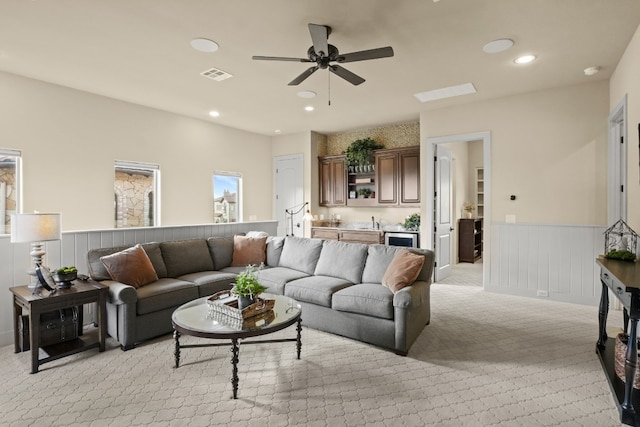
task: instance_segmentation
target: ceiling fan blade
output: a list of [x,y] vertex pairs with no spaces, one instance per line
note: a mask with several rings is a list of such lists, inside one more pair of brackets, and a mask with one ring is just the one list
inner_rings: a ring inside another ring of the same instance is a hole
[[328,45],[329,27],[322,25],[315,24],[309,23],[308,25],[310,33],[312,39],[315,52],[318,56],[328,56],[329,50]]
[[337,59],[337,62],[341,63],[345,63],[389,57],[394,57],[394,52],[391,46],[385,47],[360,51],[344,54],[340,54]]
[[358,85],[366,81],[365,79],[338,65],[331,65],[329,68],[330,71],[342,78],[346,80],[354,85]]
[[255,60],[264,60],[281,61],[302,62],[315,62],[313,61],[312,61],[307,58],[297,58],[283,57],[261,56],[253,56],[252,59]]
[[319,67],[318,66],[314,66],[309,68],[302,73],[289,83],[288,85],[293,86],[300,84],[302,82],[310,76],[316,71],[317,71]]

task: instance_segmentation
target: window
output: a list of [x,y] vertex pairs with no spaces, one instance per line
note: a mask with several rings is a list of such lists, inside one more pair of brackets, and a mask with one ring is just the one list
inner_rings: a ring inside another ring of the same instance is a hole
[[121,161],[115,161],[114,193],[115,223],[116,228],[160,226],[159,211],[159,177],[160,173],[159,165]]
[[241,190],[242,178],[239,173],[215,171],[213,177],[213,199],[214,197],[213,211],[214,223],[221,223],[238,222],[242,221],[241,199]]
[[21,152],[16,150],[0,149],[0,230],[0,234],[10,234],[11,229],[10,224],[12,214],[20,213],[21,209],[21,187],[20,182],[21,172],[20,168],[21,164]]

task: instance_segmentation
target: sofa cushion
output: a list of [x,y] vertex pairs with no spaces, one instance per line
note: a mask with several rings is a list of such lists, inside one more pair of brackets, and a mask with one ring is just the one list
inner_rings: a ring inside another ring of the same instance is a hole
[[299,238],[300,237],[288,236],[285,240],[279,263],[279,267],[285,267],[301,271],[309,275],[313,275],[322,249],[323,240],[319,239]]
[[133,247],[108,255],[101,257],[100,259],[109,273],[111,279],[138,288],[142,287],[158,280],[158,277],[148,256],[142,246],[138,244]]
[[399,250],[396,254],[391,262],[388,266],[382,279],[382,284],[395,293],[401,289],[412,284],[418,276],[425,262],[425,256],[413,253],[406,250]]
[[206,271],[200,272],[192,273],[177,277],[178,279],[195,283],[198,287],[199,296],[201,297],[213,295],[215,293],[222,290],[231,290],[232,284],[235,280],[236,274],[214,271]]
[[317,275],[328,276],[345,279],[353,283],[360,283],[362,278],[362,274],[367,254],[368,246],[363,244],[349,243],[328,240],[323,243],[322,249],[314,274]]
[[234,240],[233,236],[229,236],[225,237],[209,237],[207,240],[208,247],[214,264],[214,270],[221,270],[227,267],[231,266],[233,256]]
[[260,237],[254,237],[240,236],[236,235],[234,238],[234,243],[231,267],[254,265],[259,265],[265,262],[266,258],[266,236]]
[[266,265],[269,266],[274,267],[278,266],[284,244],[285,237],[279,236],[270,236],[267,238],[266,253]]
[[378,244],[374,245],[369,245],[366,261],[362,275],[362,283],[382,283],[382,278],[389,264],[390,264],[399,248],[399,247],[381,245]]
[[138,289],[137,314],[141,315],[179,306],[183,304],[199,297],[197,286],[193,283],[181,280],[169,278],[164,278]]
[[146,243],[142,244],[142,248],[144,249],[148,256],[153,266],[158,278],[167,278],[167,269],[164,260],[162,256],[162,252],[160,248],[160,243],[153,242],[151,243]]
[[288,282],[308,276],[306,273],[288,268],[280,267],[275,267],[262,270],[256,275],[261,284],[268,287],[266,292],[280,295],[284,295],[284,288]]
[[311,276],[287,282],[283,294],[298,301],[305,302],[327,307],[331,307],[332,295],[336,292],[340,290],[353,285],[352,283],[344,279],[326,276]]
[[164,242],[160,243],[160,246],[167,270],[168,277],[176,278],[189,273],[214,270],[214,266],[207,243],[205,239],[192,239],[190,240],[185,240]]
[[334,293],[332,299],[332,308],[335,310],[361,314],[371,316],[387,319],[394,319],[393,293],[386,287],[376,283],[366,283],[347,287]]

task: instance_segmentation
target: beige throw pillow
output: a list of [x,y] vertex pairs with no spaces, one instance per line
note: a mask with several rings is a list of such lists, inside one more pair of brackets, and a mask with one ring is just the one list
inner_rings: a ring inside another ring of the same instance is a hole
[[111,279],[138,288],[146,285],[158,280],[158,277],[148,256],[142,246],[138,244],[133,247],[124,250],[110,255],[101,257],[100,259],[109,273]]
[[266,245],[267,237],[249,237],[236,235],[234,238],[233,256],[231,266],[237,266],[258,265],[266,261]]
[[401,289],[413,283],[418,276],[424,264],[425,257],[403,249],[398,251],[388,266],[382,278],[382,284],[387,287],[395,294]]

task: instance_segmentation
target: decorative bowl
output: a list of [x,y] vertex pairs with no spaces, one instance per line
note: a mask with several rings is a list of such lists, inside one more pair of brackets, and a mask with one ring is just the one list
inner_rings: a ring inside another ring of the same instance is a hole
[[58,287],[62,289],[68,288],[72,285],[72,281],[77,279],[77,271],[66,273],[53,273],[52,276],[55,282],[58,283]]

